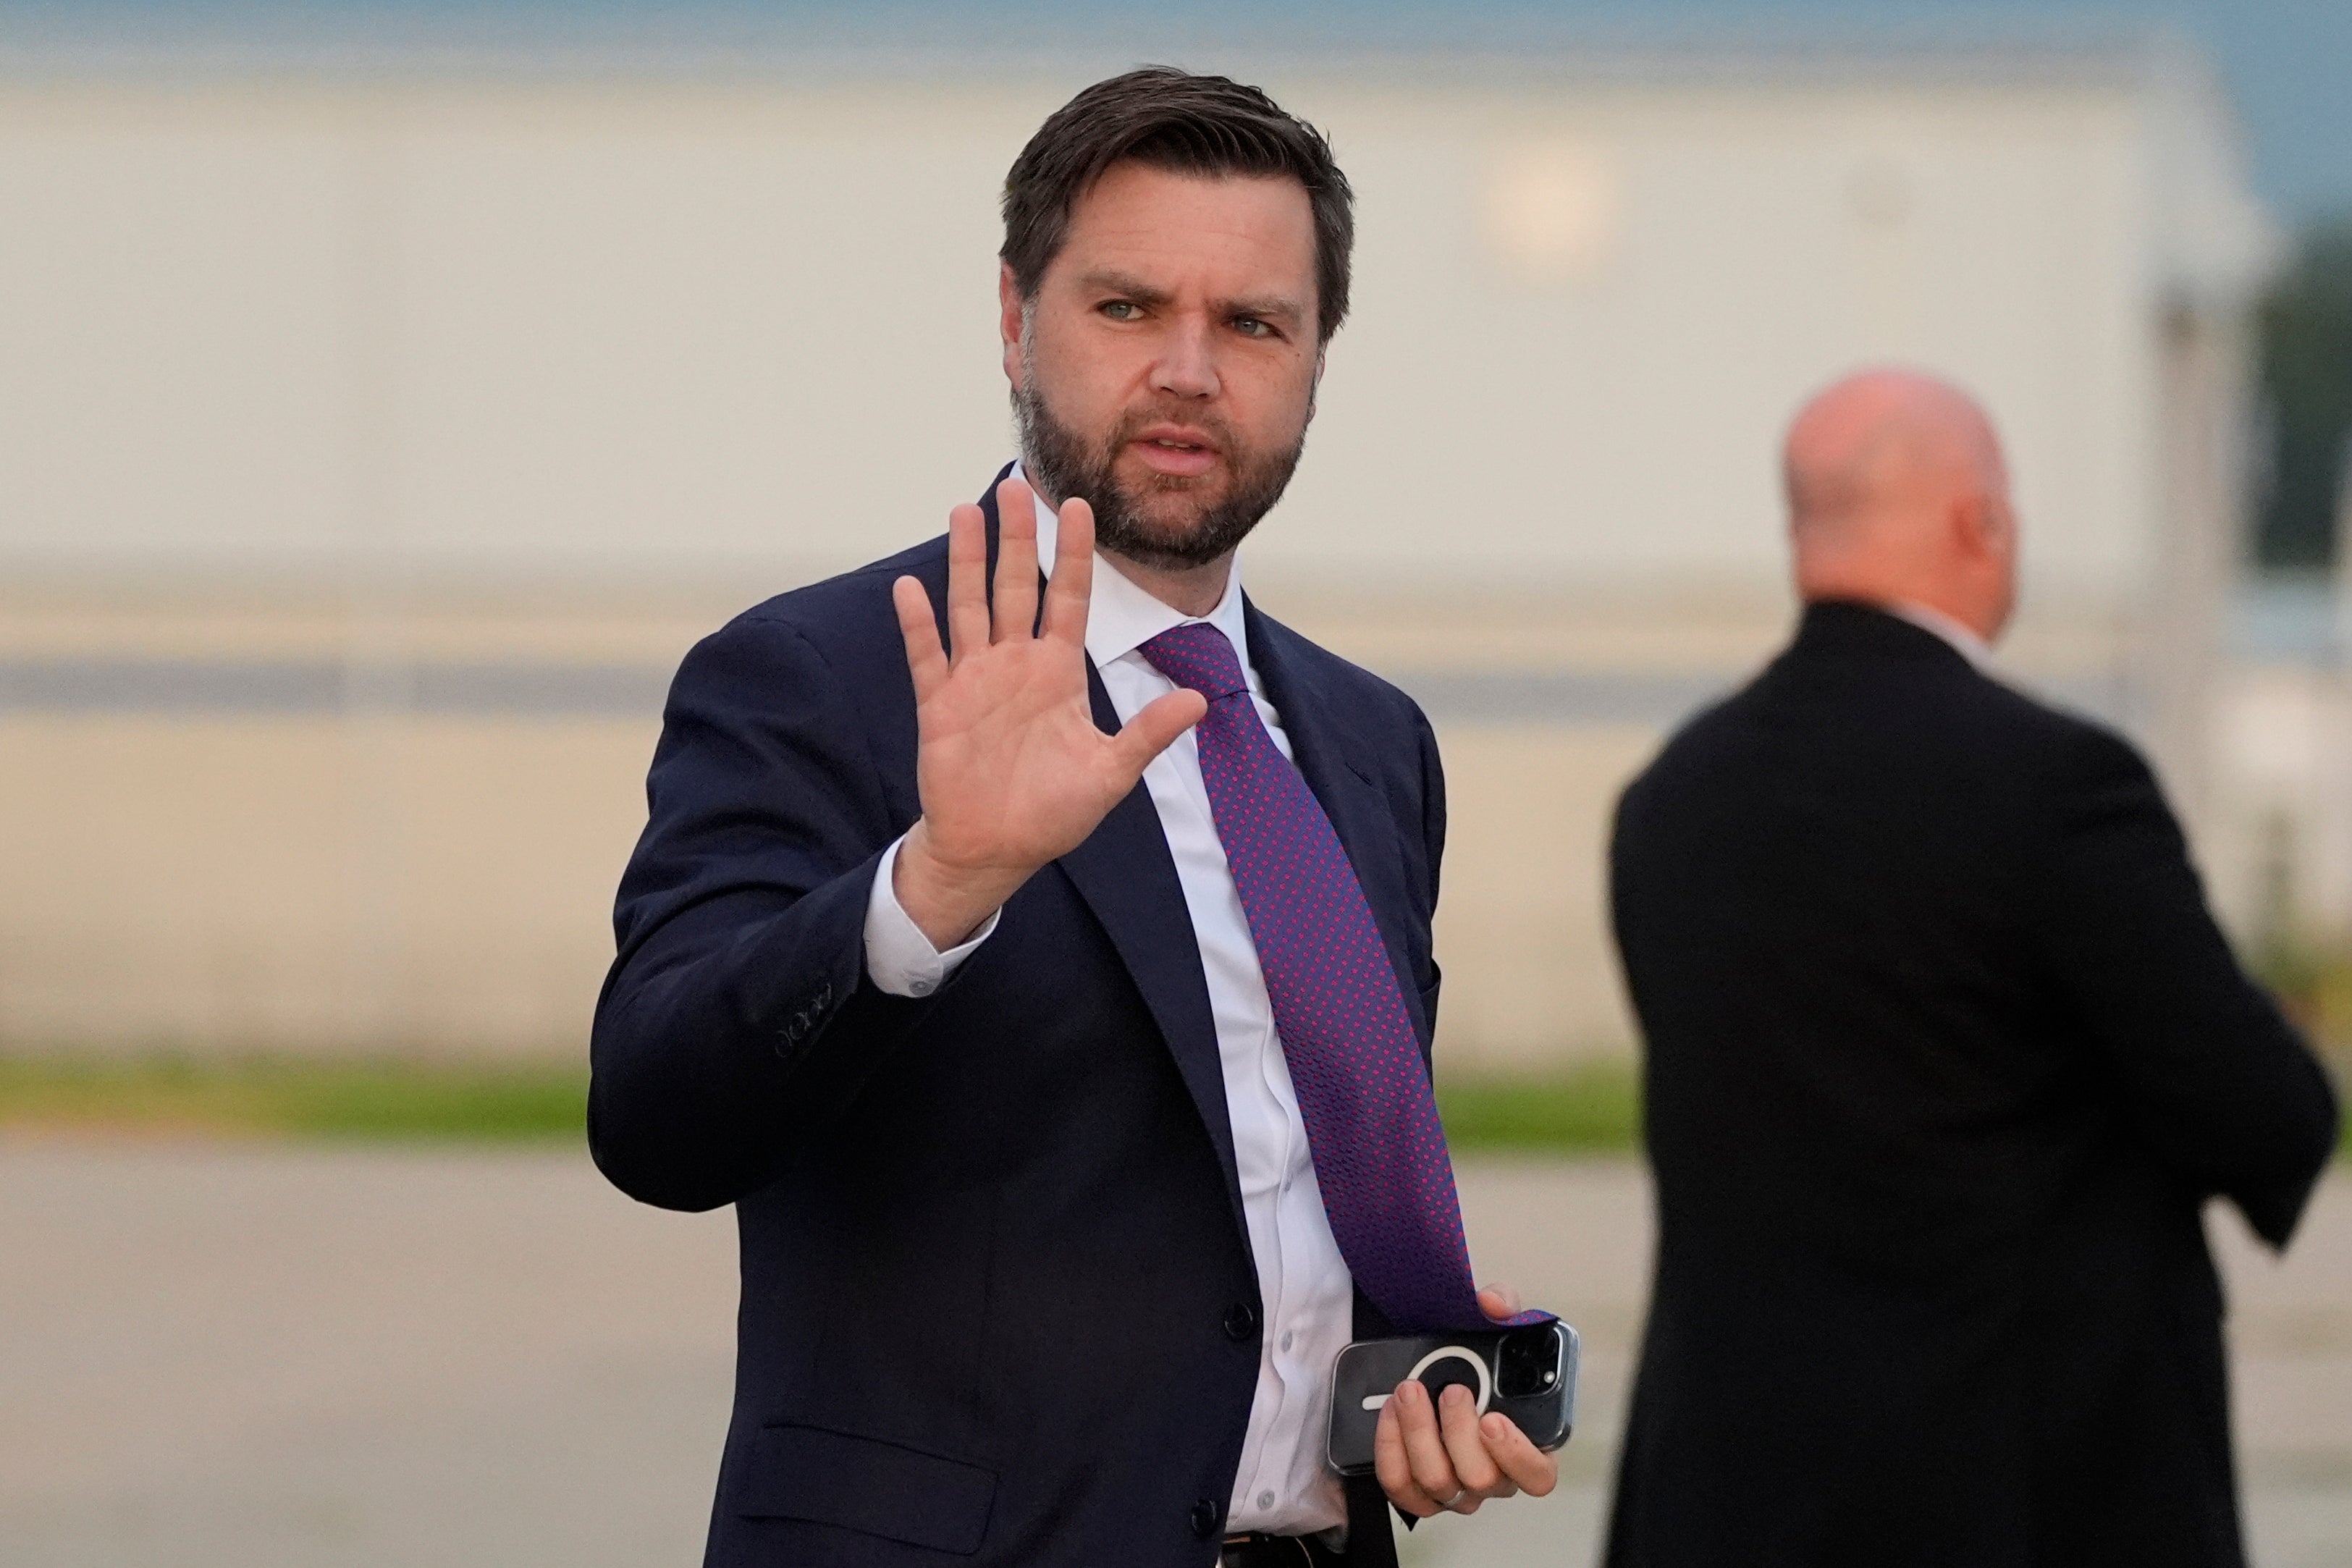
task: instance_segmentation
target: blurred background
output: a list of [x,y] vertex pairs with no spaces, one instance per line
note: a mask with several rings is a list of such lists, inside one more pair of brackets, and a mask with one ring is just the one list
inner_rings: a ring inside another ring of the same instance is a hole
[[[1977,391],[2003,427],[2027,529],[2027,598],[2003,661],[2018,682],[2124,725],[2153,753],[2241,948],[2331,1050],[2352,1041],[2352,9],[2317,0],[2038,6],[1902,4],[0,4],[0,1559],[12,1563],[635,1563],[691,1559],[724,1422],[731,1258],[724,1218],[646,1215],[597,1186],[577,1147],[586,1032],[668,675],[691,642],[750,603],[927,537],[1011,455],[994,324],[997,189],[1037,121],[1087,81],[1152,59],[1252,79],[1327,130],[1360,192],[1357,289],[1297,485],[1247,552],[1259,603],[1419,696],[1444,743],[1454,816],[1438,945],[1448,976],[1440,1059],[1476,1240],[1588,1328],[1593,1387],[1560,1500],[1420,1536],[1423,1563],[1588,1561],[1646,1267],[1646,1192],[1632,1165],[1633,1038],[1607,945],[1601,863],[1613,795],[1681,716],[1751,673],[1790,630],[1774,447],[1805,394],[1863,362],[1923,364]],[[2339,1177],[2284,1270],[2224,1238],[2240,1293],[2241,1404],[2262,1561],[2352,1561],[2352,1201]]]

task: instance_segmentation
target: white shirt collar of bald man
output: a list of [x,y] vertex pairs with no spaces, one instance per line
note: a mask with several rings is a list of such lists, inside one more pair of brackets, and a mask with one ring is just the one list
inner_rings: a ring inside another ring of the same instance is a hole
[[1949,616],[1932,607],[1906,601],[1894,601],[1882,606],[1885,611],[1932,634],[1961,654],[1979,673],[1993,674],[1995,656],[1992,647],[1974,630]]

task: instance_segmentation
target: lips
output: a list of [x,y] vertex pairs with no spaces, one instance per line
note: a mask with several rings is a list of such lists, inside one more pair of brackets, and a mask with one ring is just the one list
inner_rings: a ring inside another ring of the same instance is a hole
[[1154,425],[1136,433],[1128,445],[1144,465],[1156,473],[1173,478],[1189,478],[1206,473],[1221,460],[1218,447],[1206,432],[1192,427],[1172,425]]

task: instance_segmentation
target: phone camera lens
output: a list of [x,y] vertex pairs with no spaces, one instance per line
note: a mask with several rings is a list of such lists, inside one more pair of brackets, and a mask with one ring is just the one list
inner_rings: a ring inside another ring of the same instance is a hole
[[1502,1338],[1496,1355],[1496,1393],[1503,1398],[1523,1397],[1548,1393],[1559,1384],[1561,1338],[1556,1324],[1545,1324],[1514,1331]]

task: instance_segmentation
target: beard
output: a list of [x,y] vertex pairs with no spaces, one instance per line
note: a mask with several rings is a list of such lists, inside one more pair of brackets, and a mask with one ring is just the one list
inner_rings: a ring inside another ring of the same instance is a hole
[[[1033,383],[1013,392],[1024,470],[1037,489],[1060,500],[1085,499],[1094,512],[1097,548],[1148,568],[1177,571],[1204,566],[1232,552],[1281,498],[1303,452],[1305,430],[1285,449],[1257,453],[1240,442],[1225,422],[1178,408],[1129,410],[1099,445],[1092,447],[1076,432],[1055,420]],[[1150,475],[1141,494],[1118,481],[1114,463],[1139,432],[1162,421],[1195,426],[1209,434],[1224,460],[1229,480],[1220,500],[1197,499],[1206,479]]]

